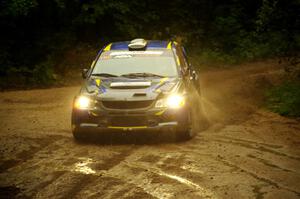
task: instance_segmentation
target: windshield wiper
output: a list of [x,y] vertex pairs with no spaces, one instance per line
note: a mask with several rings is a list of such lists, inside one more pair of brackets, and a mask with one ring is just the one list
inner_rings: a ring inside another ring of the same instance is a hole
[[127,74],[120,75],[123,77],[130,77],[128,78],[133,77],[159,77],[161,78],[166,77],[161,75],[150,73],[129,73]]
[[108,73],[95,73],[90,75],[94,76],[107,77],[118,77],[118,75],[116,75]]

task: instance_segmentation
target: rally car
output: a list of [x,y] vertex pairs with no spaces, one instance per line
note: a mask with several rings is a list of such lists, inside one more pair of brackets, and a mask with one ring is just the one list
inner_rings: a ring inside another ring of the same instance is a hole
[[190,139],[194,134],[193,121],[197,115],[199,99],[199,85],[198,76],[189,63],[184,48],[176,42],[172,41],[160,41],[152,40],[136,39],[131,41],[117,42],[106,45],[98,54],[89,69],[83,69],[82,75],[85,80],[83,85],[79,93],[74,99],[72,114],[72,132],[75,139],[80,139],[88,135],[90,131],[100,134],[103,132],[138,131],[167,131],[174,132],[178,139]]

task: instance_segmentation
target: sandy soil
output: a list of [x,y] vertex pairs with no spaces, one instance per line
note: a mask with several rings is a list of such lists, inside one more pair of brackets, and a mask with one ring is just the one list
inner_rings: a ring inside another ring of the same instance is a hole
[[88,142],[78,143],[73,140],[70,130],[70,115],[73,97],[80,87],[69,87],[40,90],[5,92],[0,93],[0,198],[190,198],[236,198],[277,199],[300,198],[300,120],[285,118],[264,109],[261,105],[264,88],[276,82],[281,76],[283,70],[271,63],[255,63],[232,69],[216,70],[203,73],[201,77],[202,96],[201,101],[203,112],[198,118],[202,128],[194,138],[186,142],[175,143],[168,134],[145,134],[141,132],[137,134],[116,134],[111,137],[99,136]]

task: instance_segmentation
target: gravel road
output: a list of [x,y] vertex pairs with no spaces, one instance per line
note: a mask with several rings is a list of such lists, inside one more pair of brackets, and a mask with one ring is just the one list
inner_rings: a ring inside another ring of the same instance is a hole
[[174,142],[172,134],[119,133],[111,136],[98,136],[89,141],[78,143],[72,137],[70,130],[70,117],[73,97],[79,90],[79,86],[36,90],[1,92],[0,100],[0,198],[190,198],[216,198],[223,199],[230,198],[279,199],[300,198],[300,120],[285,118],[267,111],[261,106],[264,88],[280,78],[281,69],[270,64],[259,63],[246,65],[239,68],[216,70],[203,73],[201,77],[202,94],[201,101],[203,112],[198,118],[202,128],[193,139],[185,142]]

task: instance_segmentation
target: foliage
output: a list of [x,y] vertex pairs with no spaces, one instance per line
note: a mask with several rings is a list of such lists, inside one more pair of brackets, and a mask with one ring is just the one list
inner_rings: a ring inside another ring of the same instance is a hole
[[6,8],[6,10],[5,8],[1,14],[1,15],[5,15],[13,17],[24,16],[28,15],[31,11],[31,10],[37,6],[37,4],[36,0],[11,0],[9,1],[4,1],[2,6]]
[[53,81],[54,80],[53,73],[52,64],[53,66],[52,59],[48,58],[45,62],[39,63],[39,64],[35,66],[32,72],[32,77],[30,80],[37,84],[44,85],[50,85]]
[[266,95],[267,97],[267,107],[271,110],[280,114],[286,116],[300,117],[300,82],[287,82],[277,87],[275,87],[269,90]]
[[[300,4],[299,0],[230,0],[226,1],[216,0],[177,0],[169,1],[147,0],[142,1],[102,0],[95,1],[91,0],[3,0],[0,4],[1,43],[0,48],[0,76],[5,76],[13,71],[24,71],[25,77],[28,71],[40,73],[45,73],[45,77],[50,77],[49,73],[54,70],[62,58],[63,52],[75,46],[78,42],[89,43],[98,49],[105,43],[115,40],[129,40],[136,37],[142,37],[152,39],[175,39],[183,42],[190,52],[194,52],[201,63],[226,63],[233,64],[243,61],[275,56],[287,56],[299,51],[300,42],[299,29],[299,16]],[[39,83],[48,81],[37,78],[33,78]],[[42,66],[48,69],[42,70]]]

